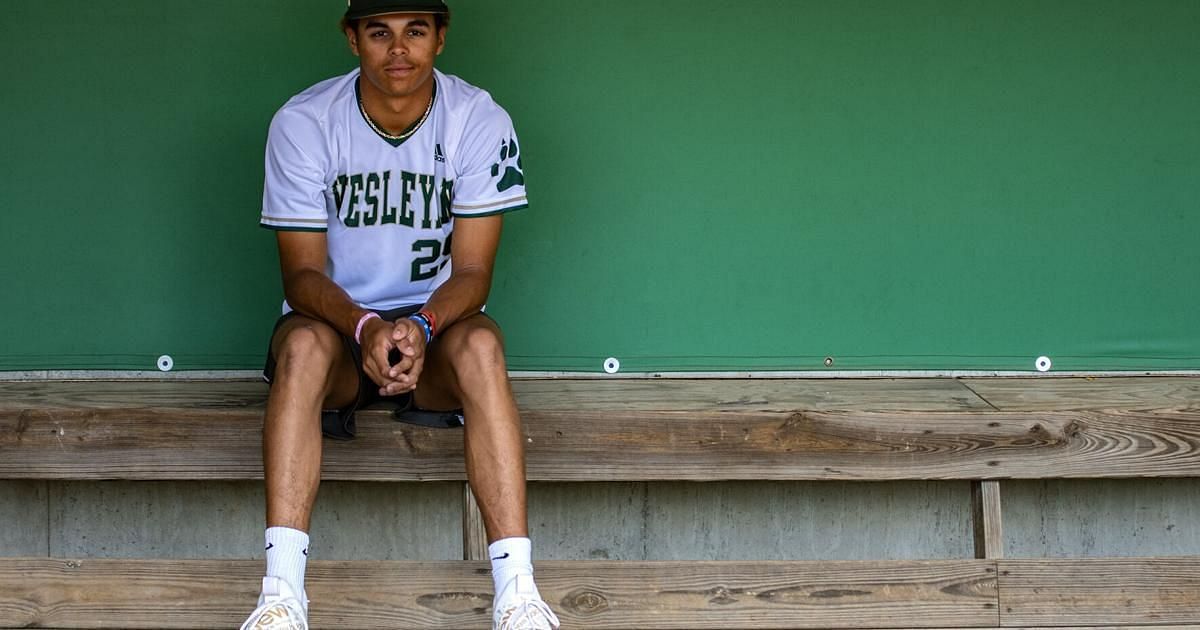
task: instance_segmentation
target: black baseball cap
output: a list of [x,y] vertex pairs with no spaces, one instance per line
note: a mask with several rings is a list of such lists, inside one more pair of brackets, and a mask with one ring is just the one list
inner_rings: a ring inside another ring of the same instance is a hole
[[345,15],[345,19],[358,19],[392,13],[429,13],[433,14],[448,13],[449,9],[443,0],[347,0],[348,7]]

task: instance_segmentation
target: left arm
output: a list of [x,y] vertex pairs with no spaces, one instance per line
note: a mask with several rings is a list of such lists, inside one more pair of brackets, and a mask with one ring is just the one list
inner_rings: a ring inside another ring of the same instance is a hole
[[434,316],[439,331],[446,329],[455,322],[480,311],[486,302],[490,292],[495,259],[501,236],[503,215],[471,218],[456,217],[451,252],[451,277],[434,291],[424,309]]

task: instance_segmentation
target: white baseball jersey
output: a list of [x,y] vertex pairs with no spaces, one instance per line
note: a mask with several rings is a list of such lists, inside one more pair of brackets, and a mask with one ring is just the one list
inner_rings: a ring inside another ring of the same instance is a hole
[[424,304],[435,289],[449,277],[453,226],[456,217],[479,217],[525,208],[527,203],[517,140],[510,117],[485,91],[435,69],[435,100],[427,118],[411,136],[398,143],[373,130],[359,107],[357,71],[321,82],[289,100],[275,115],[269,129],[261,225],[275,230],[327,231],[328,253],[327,274],[362,307],[380,310]]

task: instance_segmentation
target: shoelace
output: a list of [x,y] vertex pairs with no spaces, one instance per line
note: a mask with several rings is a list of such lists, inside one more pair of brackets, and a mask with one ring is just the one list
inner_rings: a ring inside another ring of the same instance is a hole
[[255,612],[241,630],[307,630],[304,612],[295,599],[289,598],[266,603]]
[[539,599],[525,599],[516,605],[505,610],[500,619],[497,630],[557,630],[559,626],[559,620],[544,602]]

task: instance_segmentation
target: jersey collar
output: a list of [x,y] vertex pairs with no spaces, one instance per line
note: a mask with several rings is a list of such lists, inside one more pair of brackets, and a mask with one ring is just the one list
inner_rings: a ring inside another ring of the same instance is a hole
[[420,118],[398,135],[394,136],[385,133],[371,120],[366,111],[362,101],[360,82],[362,78],[361,74],[355,79],[354,84],[356,106],[364,123],[379,137],[393,147],[398,147],[415,135],[418,130],[430,118],[437,99],[438,89],[437,72],[430,75],[433,82],[433,91],[428,108]]

